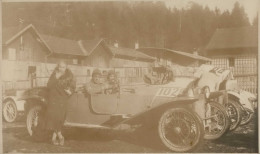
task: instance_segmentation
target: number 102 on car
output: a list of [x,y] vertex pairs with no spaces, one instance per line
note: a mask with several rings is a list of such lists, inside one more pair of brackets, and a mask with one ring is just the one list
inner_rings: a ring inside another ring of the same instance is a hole
[[157,93],[156,96],[167,97],[175,97],[182,92],[182,89],[180,88],[160,88]]

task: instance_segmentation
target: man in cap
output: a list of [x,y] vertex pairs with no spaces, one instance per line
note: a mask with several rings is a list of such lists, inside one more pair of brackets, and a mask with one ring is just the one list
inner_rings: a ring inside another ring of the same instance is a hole
[[114,71],[112,70],[111,69],[108,73],[107,80],[105,87],[105,93],[108,94],[113,94],[119,92],[119,83],[116,77],[116,75]]
[[95,69],[92,73],[92,77],[91,81],[86,84],[85,89],[88,94],[103,94],[104,92],[104,85],[101,81],[101,71],[99,69]]

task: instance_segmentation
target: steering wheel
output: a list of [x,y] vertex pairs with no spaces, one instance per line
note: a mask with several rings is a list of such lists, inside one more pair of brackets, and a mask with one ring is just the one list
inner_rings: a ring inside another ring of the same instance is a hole
[[164,75],[162,81],[161,79],[161,84],[164,84],[168,82],[170,78],[170,76],[168,72],[164,73]]

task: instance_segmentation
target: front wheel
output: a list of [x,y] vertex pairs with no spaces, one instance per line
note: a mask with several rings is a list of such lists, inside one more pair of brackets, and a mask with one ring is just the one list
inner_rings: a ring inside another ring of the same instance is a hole
[[178,152],[186,152],[194,150],[202,141],[204,136],[203,125],[201,121],[195,113],[187,109],[183,108],[172,108],[163,113],[159,121],[158,132],[159,130],[159,136],[163,144],[168,148],[173,151]]
[[27,125],[27,130],[30,136],[34,135],[33,134],[33,129],[34,131],[37,126],[38,126],[39,122],[39,115],[42,109],[42,106],[38,105],[35,105],[29,109],[27,116],[26,127]]
[[210,140],[214,140],[219,138],[225,134],[230,128],[230,119],[225,107],[222,105],[218,103],[214,102],[211,102],[207,104],[206,114],[206,118],[204,120],[204,128],[205,134],[204,138]]
[[232,100],[228,100],[228,103],[226,105],[227,110],[230,117],[231,124],[230,127],[230,131],[231,131],[235,130],[240,124],[242,119],[241,113],[242,114],[241,108],[238,103]]
[[250,109],[246,108],[245,107],[243,111],[242,109],[242,119],[240,125],[245,125],[249,123],[253,117],[253,113]]
[[5,101],[4,100],[3,107],[3,117],[5,121],[11,123],[15,121],[17,117],[17,110],[16,105],[14,101],[10,99],[9,99]]

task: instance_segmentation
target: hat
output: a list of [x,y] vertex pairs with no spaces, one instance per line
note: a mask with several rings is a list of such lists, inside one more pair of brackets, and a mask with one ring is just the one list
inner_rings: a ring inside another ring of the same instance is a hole
[[93,73],[92,71],[92,76],[97,75],[101,75],[101,71],[98,69],[94,69]]

